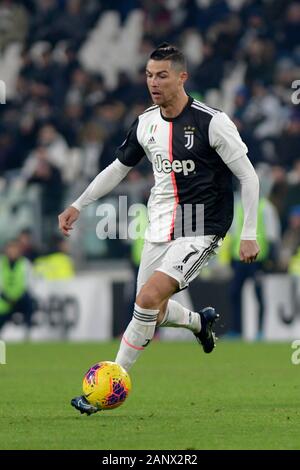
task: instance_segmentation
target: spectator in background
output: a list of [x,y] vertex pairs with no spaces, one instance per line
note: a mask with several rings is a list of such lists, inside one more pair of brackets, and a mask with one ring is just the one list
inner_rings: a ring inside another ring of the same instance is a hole
[[251,128],[245,122],[245,114],[250,97],[250,90],[245,86],[241,86],[236,89],[234,97],[234,109],[233,120],[243,140],[247,146],[249,151],[249,155],[251,159],[251,163],[255,165],[260,162],[262,158],[262,154],[260,146],[260,142],[255,137]]
[[96,122],[103,130],[108,137],[112,138],[117,134],[119,139],[119,133],[121,126],[121,121],[124,115],[125,107],[123,103],[119,101],[115,100],[108,99],[100,105],[95,108],[94,118]]
[[57,213],[61,207],[64,191],[64,186],[60,170],[52,164],[50,163],[49,150],[44,147],[38,147],[35,152],[35,156],[34,167],[33,167],[30,175],[27,180],[27,185],[38,184],[41,190],[41,209],[43,217],[42,232],[42,238],[44,243],[49,242],[54,230]]
[[20,42],[24,40],[26,36],[28,28],[28,15],[26,9],[22,6],[21,2],[19,3],[12,0],[2,0],[0,4],[0,53],[4,50],[6,46],[12,42],[16,41]]
[[206,36],[214,39],[215,50],[216,50],[218,55],[225,61],[231,61],[235,59],[235,48],[240,39],[242,29],[241,28],[242,24],[240,19],[238,15],[232,13],[227,15],[224,19],[210,28]]
[[66,170],[68,166],[68,147],[66,142],[64,138],[57,130],[53,124],[47,124],[40,129],[38,137],[38,145],[47,149],[49,157],[49,163],[58,168],[61,172],[63,177]]
[[2,132],[4,133],[0,133],[0,176],[2,176],[7,170],[11,169],[13,160],[14,162],[15,150],[15,146],[12,135],[8,133]]
[[83,104],[88,93],[90,84],[92,82],[91,78],[88,73],[79,66],[73,69],[69,86],[66,92],[66,97],[65,99],[66,103],[79,103]]
[[270,32],[269,28],[266,21],[266,18],[264,18],[262,9],[258,6],[253,6],[252,9],[250,4],[250,10],[246,16],[245,20],[247,25],[241,39],[240,44],[243,48],[249,48],[251,42],[255,40],[260,37],[265,37],[269,36]]
[[33,262],[40,254],[40,252],[34,240],[32,230],[29,228],[24,228],[19,234],[18,238],[18,242],[19,242],[22,255],[26,258],[31,262]]
[[280,221],[281,233],[285,230],[286,226],[285,205],[286,207],[286,197],[288,189],[287,174],[286,170],[280,165],[271,166],[265,163],[260,163],[257,169],[260,181],[260,192],[261,196],[266,196],[276,211]]
[[211,42],[206,41],[203,46],[203,59],[201,63],[197,68],[194,73],[193,79],[194,87],[199,90],[203,93],[210,89],[218,89],[223,78],[224,70],[224,64],[222,59],[219,55],[217,50]]
[[251,41],[245,51],[246,67],[245,82],[247,86],[251,87],[252,84],[257,81],[260,81],[264,83],[268,86],[272,84],[274,73],[275,67],[275,63],[274,59],[275,53],[274,43],[268,39],[256,38],[255,40]]
[[300,205],[300,159],[299,157],[294,163],[292,171],[288,174],[288,185],[285,203],[285,214],[289,214],[293,207]]
[[248,264],[240,262],[238,242],[242,230],[243,220],[243,216],[242,207],[240,201],[236,204],[234,221],[230,232],[231,238],[231,247],[233,276],[231,284],[231,299],[233,311],[233,326],[229,336],[238,337],[242,334],[242,293],[243,287],[247,279],[254,279],[255,292],[259,306],[259,313],[257,339],[261,339],[263,334],[263,327],[264,307],[260,276],[263,270],[272,269],[277,262],[280,237],[280,224],[278,215],[275,208],[267,198],[261,198],[259,202],[258,213],[257,237],[260,248],[260,252],[255,262]]
[[283,24],[282,33],[283,40],[282,41],[282,46],[285,50],[285,51],[289,53],[297,47],[299,47],[300,41],[300,3],[295,1],[291,3],[288,7],[285,15],[285,19]]
[[101,128],[94,122],[90,120],[82,130],[80,137],[81,141],[82,155],[82,159],[81,178],[84,182],[84,183],[93,181],[92,180],[98,172],[98,166],[104,146],[105,134]]
[[295,205],[297,206],[292,207],[289,214],[288,225],[287,229],[283,237],[280,253],[280,268],[284,271],[290,271],[290,268],[292,268],[292,273],[296,268],[297,264],[297,270],[298,276],[300,273],[299,265],[299,261],[300,237],[300,205]]
[[85,10],[83,6],[85,2],[82,0],[65,0],[65,11],[61,14],[59,16],[53,28],[56,33],[57,40],[66,39],[72,40],[73,44],[78,47],[84,39],[86,35],[88,28],[88,18]]
[[56,70],[57,68],[53,60],[52,47],[50,43],[45,41],[37,42],[32,48],[31,53],[33,60],[31,72],[31,78],[34,82],[42,84],[49,89],[49,93],[51,93],[51,88],[55,81]]
[[32,151],[25,162],[22,172],[22,176],[27,180],[36,176],[37,169],[40,169],[42,160],[48,163],[52,168],[56,170],[64,180],[67,179],[67,175],[69,163],[68,158],[69,154],[68,153],[69,148],[64,138],[60,135],[55,127],[51,124],[46,124],[39,130],[38,137],[37,148]]
[[278,158],[283,166],[290,171],[292,169],[294,164],[300,159],[300,111],[293,113],[289,119],[283,131],[279,140],[277,150],[278,154]]
[[90,83],[89,89],[85,99],[85,104],[89,110],[90,111],[98,104],[103,102],[106,96],[106,92],[103,77],[99,74],[92,76]]
[[53,28],[56,21],[60,14],[57,0],[40,0],[37,2],[35,2],[35,14],[32,16],[30,32],[28,39],[28,41],[30,44],[37,41],[45,40],[55,43],[55,38],[53,35]]
[[70,279],[74,277],[75,273],[74,265],[71,257],[69,253],[69,242],[58,235],[54,235],[51,242],[51,247],[48,254],[44,256],[38,257],[35,261],[34,265],[35,273],[47,280],[65,280]]
[[71,148],[79,145],[79,138],[80,132],[82,128],[83,114],[84,110],[82,105],[78,101],[73,103],[68,103],[64,110],[63,117],[60,126],[62,130],[68,144]]
[[144,32],[148,35],[154,38],[155,42],[160,42],[170,38],[173,31],[172,13],[168,9],[165,0],[158,0],[154,2],[151,0],[142,0],[142,4],[144,8]]
[[288,271],[289,274],[293,276],[297,276],[300,277],[300,244],[296,252],[291,258],[289,262]]
[[0,331],[5,323],[9,321],[14,313],[22,313],[25,325],[29,329],[31,324],[34,307],[33,299],[30,293],[29,287],[31,267],[29,261],[23,258],[20,243],[16,240],[11,240],[5,245],[4,253],[0,258]]
[[252,96],[247,105],[244,115],[245,122],[253,129],[254,135],[258,140],[262,140],[275,138],[279,135],[283,125],[282,110],[278,98],[273,95],[263,82],[259,81],[255,81],[252,86],[251,90],[252,92]]

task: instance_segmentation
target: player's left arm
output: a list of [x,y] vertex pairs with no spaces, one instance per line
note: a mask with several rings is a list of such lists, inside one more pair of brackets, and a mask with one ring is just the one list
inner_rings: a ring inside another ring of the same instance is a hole
[[225,113],[219,113],[212,118],[209,129],[209,135],[210,145],[214,148],[231,171],[239,179],[241,186],[241,199],[244,216],[243,227],[241,235],[240,252],[240,257],[241,261],[248,263],[254,262],[259,253],[259,246],[257,242],[257,215],[259,199],[259,179],[247,155],[248,150],[246,146],[243,142],[234,124]]
[[240,260],[249,263],[254,262],[259,253],[259,247],[256,240],[257,220],[257,213],[259,198],[259,181],[256,173],[247,155],[243,155],[232,163],[228,163],[228,166],[234,175],[239,179],[241,186],[241,198],[244,215],[244,221],[241,235],[240,252]]

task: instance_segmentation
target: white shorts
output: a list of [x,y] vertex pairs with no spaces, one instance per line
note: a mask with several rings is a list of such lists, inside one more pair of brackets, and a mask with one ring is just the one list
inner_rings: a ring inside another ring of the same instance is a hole
[[191,237],[179,238],[171,242],[159,243],[152,243],[146,240],[143,250],[137,280],[137,294],[155,270],[160,271],[165,273],[178,281],[179,285],[179,290],[183,289],[188,286],[190,282],[198,276],[200,271],[207,263],[210,257],[216,254],[216,250],[222,243],[222,238],[212,235],[211,236]]

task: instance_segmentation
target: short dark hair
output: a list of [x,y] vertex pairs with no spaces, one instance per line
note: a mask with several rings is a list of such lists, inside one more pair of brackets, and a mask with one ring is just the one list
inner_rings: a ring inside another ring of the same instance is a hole
[[181,70],[186,70],[187,66],[186,65],[186,60],[184,55],[177,47],[170,44],[166,42],[164,42],[157,47],[150,55],[150,59],[159,61],[162,60],[170,60],[173,66]]

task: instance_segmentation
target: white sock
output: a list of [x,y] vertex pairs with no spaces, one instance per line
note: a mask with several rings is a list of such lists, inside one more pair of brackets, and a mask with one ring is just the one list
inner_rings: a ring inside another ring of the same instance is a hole
[[159,327],[180,327],[188,329],[195,333],[200,332],[201,328],[201,321],[200,316],[198,313],[190,311],[190,310],[184,307],[179,303],[173,300],[169,300],[167,307],[165,316]]
[[153,337],[157,321],[159,310],[144,309],[135,304],[133,317],[126,330],[123,336],[117,356],[115,361],[128,371],[136,361],[140,354],[149,343]]

